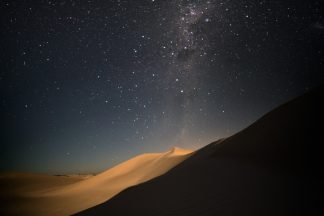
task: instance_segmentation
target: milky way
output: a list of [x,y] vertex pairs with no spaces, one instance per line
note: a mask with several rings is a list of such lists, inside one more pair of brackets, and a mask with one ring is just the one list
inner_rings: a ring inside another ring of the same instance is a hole
[[[201,59],[207,55],[208,39],[204,31],[204,22],[209,22],[210,20],[208,14],[213,6],[209,1],[196,3],[192,3],[177,1],[174,4],[175,11],[171,21],[170,32],[174,40],[170,40],[171,66],[166,71],[171,82],[175,82],[174,90],[175,89],[174,95],[180,94],[182,97],[182,105],[184,109],[182,120],[179,124],[182,125],[178,138],[178,142],[188,142],[188,140],[181,140],[189,136],[189,128],[194,126],[193,112],[201,111],[205,109],[203,101],[201,101],[197,98],[197,94],[204,80],[199,79],[199,77],[203,72],[199,70],[198,65]],[[169,109],[173,110],[176,109],[172,104],[177,104],[178,97],[172,99],[176,101],[169,101]],[[194,106],[198,103],[199,110],[195,110]]]
[[196,149],[219,138],[228,136],[247,126],[268,111],[292,98],[301,94],[321,83],[323,79],[323,30],[322,1],[230,1],[211,0],[129,1],[124,0],[110,1],[72,1],[35,1],[31,2],[5,1],[1,2],[1,66],[0,79],[1,101],[1,145],[0,170],[16,170],[54,172],[90,172],[102,170],[137,154],[145,152],[164,151],[173,146]]

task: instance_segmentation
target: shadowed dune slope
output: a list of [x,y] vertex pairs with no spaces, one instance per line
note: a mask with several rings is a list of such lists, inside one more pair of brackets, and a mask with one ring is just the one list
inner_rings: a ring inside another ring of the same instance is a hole
[[198,151],[191,157],[164,175],[139,185],[127,189],[108,201],[104,203],[79,213],[78,216],[91,215],[107,215],[112,216],[119,215],[164,216],[168,215],[172,216],[197,215],[201,216],[214,215],[220,216],[227,215],[306,215],[320,214],[324,203],[318,198],[322,193],[323,176],[321,165],[323,161],[322,152],[320,146],[324,143],[320,127],[323,123],[323,106],[321,102],[324,97],[323,86],[287,103],[268,113],[249,127],[230,137],[210,144]]
[[[13,175],[7,175],[0,177],[0,186],[11,186],[5,193],[5,187],[1,187],[0,199],[1,203],[0,215],[46,215],[50,216],[57,215],[61,216],[70,215],[99,204],[109,199],[126,188],[149,180],[163,174],[187,158],[192,155],[192,151],[178,148],[173,148],[169,151],[164,153],[152,153],[139,155],[95,176],[81,180],[82,179],[75,180],[71,177],[63,177],[40,175],[21,174]],[[13,186],[12,182],[16,182]],[[12,190],[16,190],[14,194]]]

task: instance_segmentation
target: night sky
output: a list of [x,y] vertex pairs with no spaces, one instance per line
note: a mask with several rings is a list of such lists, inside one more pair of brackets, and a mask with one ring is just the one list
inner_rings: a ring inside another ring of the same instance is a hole
[[166,151],[173,146],[196,149],[241,130],[275,107],[322,83],[324,75],[322,69],[324,61],[323,48],[324,29],[323,6],[322,1],[212,0],[141,0],[35,1],[3,0],[0,4],[1,27],[0,54],[0,120],[1,124],[0,171],[10,170],[55,173],[77,172],[81,173],[101,171],[140,153]]

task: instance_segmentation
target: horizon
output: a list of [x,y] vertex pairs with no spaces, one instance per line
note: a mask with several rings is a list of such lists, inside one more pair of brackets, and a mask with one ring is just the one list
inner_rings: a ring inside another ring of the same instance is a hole
[[65,175],[69,176],[70,175],[97,175],[110,169],[114,167],[135,157],[149,153],[164,153],[170,151],[174,148],[178,148],[187,150],[191,150],[194,152],[202,148],[207,146],[212,143],[222,139],[225,139],[236,134],[245,129],[273,110],[303,95],[304,95],[321,86],[322,85],[319,85],[309,90],[302,94],[292,98],[275,107],[268,111],[263,114],[261,114],[259,118],[255,119],[254,121],[238,130],[227,136],[221,137],[218,138],[208,142],[207,144],[203,144],[199,146],[196,146],[192,148],[184,148],[177,146],[172,146],[165,150],[157,151],[152,152],[152,151],[133,153],[135,154],[128,156],[130,157],[120,159],[120,161],[117,161],[104,168],[100,170],[84,171],[78,172],[80,171],[47,171],[27,170],[8,170],[0,171],[0,173],[20,173],[25,174],[23,173],[29,174],[27,173],[34,174],[44,174],[56,176]]

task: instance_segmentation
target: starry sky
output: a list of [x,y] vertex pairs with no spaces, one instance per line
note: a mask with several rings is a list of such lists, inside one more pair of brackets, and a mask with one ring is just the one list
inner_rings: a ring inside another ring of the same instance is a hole
[[77,172],[81,173],[101,171],[142,152],[164,152],[173,146],[196,149],[220,138],[228,136],[244,128],[275,107],[301,94],[323,82],[323,40],[324,32],[323,5],[322,1],[234,0],[91,0],[33,1],[3,0],[0,4],[1,27],[0,56],[0,124],[1,130],[0,171],[10,170],[55,173]]

